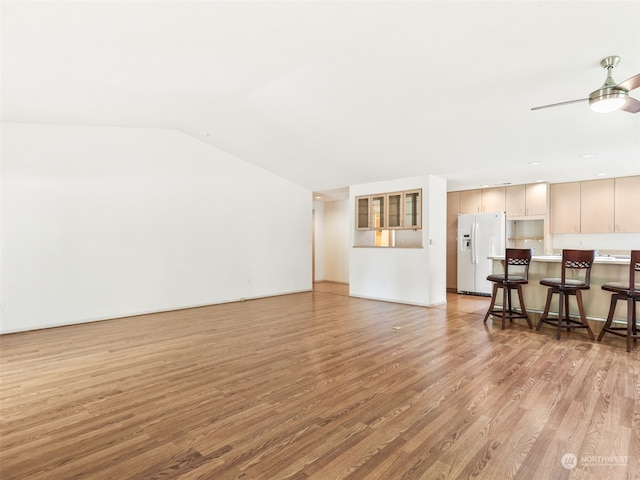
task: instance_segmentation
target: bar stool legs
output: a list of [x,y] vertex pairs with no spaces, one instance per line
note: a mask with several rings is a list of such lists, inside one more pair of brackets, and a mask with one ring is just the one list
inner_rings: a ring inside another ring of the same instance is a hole
[[[523,297],[522,289],[520,284],[515,285],[505,286],[502,284],[494,283],[493,285],[491,302],[489,308],[484,317],[484,323],[486,323],[490,315],[501,317],[501,328],[505,330],[506,320],[508,318],[510,322],[518,318],[523,318],[527,321],[529,328],[533,328],[532,324],[527,313]],[[514,288],[517,290],[520,311],[515,310],[513,307],[511,292]],[[503,290],[502,301],[502,307],[499,309],[494,309],[499,287]]]
[[[601,289],[612,293],[610,307],[607,319],[603,328],[598,337],[599,342],[606,332],[619,336],[626,337],[627,352],[631,352],[631,341],[636,341],[639,337],[637,323],[636,302],[640,302],[640,284],[636,282],[640,271],[640,250],[631,250],[630,255],[630,261],[629,278],[628,283],[620,282],[609,282],[602,284]],[[626,327],[611,327],[618,299],[619,300],[626,300],[627,304]]]
[[[596,341],[601,341],[605,333],[610,333],[617,336],[626,337],[626,346],[627,352],[631,352],[631,341],[636,342],[640,335],[638,334],[637,319],[637,312],[634,303],[640,300],[639,298],[634,299],[624,294],[613,294],[611,297],[610,309],[605,324],[600,332]],[[611,327],[618,300],[624,300],[627,304],[627,325],[624,327]]]
[[[558,288],[548,288],[547,297],[544,311],[535,329],[540,330],[542,323],[547,323],[557,327],[557,331],[556,335],[557,339],[561,339],[561,331],[564,328],[570,331],[573,328],[585,328],[591,340],[596,340],[591,328],[587,321],[582,298],[581,291],[577,290],[569,292],[565,292]],[[569,299],[569,295],[575,295],[577,300],[578,310],[580,317],[580,321],[570,318]],[[549,318],[549,312],[553,294],[559,294],[558,314],[558,318]]]
[[[501,317],[501,328],[505,330],[505,325],[507,317],[511,323],[514,319],[523,318],[527,321],[529,328],[533,328],[525,307],[522,291],[522,285],[528,284],[528,273],[533,249],[521,249],[507,248],[505,251],[504,270],[503,274],[498,273],[487,276],[487,280],[493,283],[491,302],[489,308],[484,317],[485,324],[490,316]],[[514,310],[512,300],[511,290],[517,290],[520,307],[520,311]],[[502,307],[499,309],[494,308],[498,293],[498,288],[502,288]]]
[[[596,250],[576,250],[564,249],[562,253],[561,278],[544,278],[540,280],[540,284],[548,287],[545,309],[535,329],[539,331],[543,322],[557,327],[557,339],[560,339],[563,327],[569,331],[576,328],[585,328],[591,340],[596,340],[586,318],[581,291],[590,289],[590,274],[592,265],[595,258]],[[570,294],[576,296],[580,320],[571,319],[569,309],[569,298]],[[553,294],[558,294],[559,298],[557,318],[549,318],[549,311]],[[567,278],[567,270],[576,271],[582,271],[583,279]]]

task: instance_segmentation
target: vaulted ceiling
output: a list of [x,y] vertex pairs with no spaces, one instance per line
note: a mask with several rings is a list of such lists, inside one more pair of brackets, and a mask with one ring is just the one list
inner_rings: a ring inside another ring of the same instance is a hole
[[[612,74],[618,83],[640,72],[640,2],[594,1],[380,1],[229,1],[19,1],[2,1],[2,121],[81,125],[174,128],[312,190],[329,194],[349,185],[431,173],[448,179],[449,191],[503,183],[556,182],[640,174],[640,115],[620,111],[609,114],[592,114],[586,102],[532,112],[533,106],[583,98],[602,85],[606,75],[599,60],[613,54],[623,58]],[[640,99],[640,88],[631,95]]]

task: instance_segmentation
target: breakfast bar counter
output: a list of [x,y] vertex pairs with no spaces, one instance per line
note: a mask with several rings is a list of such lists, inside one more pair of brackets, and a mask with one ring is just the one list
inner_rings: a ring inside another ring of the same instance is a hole
[[[592,267],[590,289],[583,292],[583,297],[585,312],[594,332],[599,332],[608,314],[612,294],[601,289],[601,284],[609,282],[628,282],[630,256],[597,256]],[[522,288],[526,308],[535,327],[535,325],[544,309],[548,287],[540,285],[541,278],[560,277],[561,271],[561,254],[544,256],[533,256],[529,269],[529,283]],[[504,273],[503,263],[504,256],[492,256],[493,264],[493,273]],[[624,302],[619,302],[614,318],[624,322],[626,318],[626,307]],[[576,298],[570,298],[570,310],[572,314],[577,313]],[[552,301],[550,311],[557,312],[558,306],[558,296],[556,295]],[[502,296],[498,294],[497,305],[501,305]],[[517,304],[517,294],[513,301]]]

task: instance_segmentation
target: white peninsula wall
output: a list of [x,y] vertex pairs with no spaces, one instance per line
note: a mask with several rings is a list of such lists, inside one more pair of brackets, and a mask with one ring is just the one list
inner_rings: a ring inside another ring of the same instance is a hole
[[[394,180],[351,186],[349,202],[351,246],[349,270],[350,295],[359,297],[425,306],[446,302],[446,180],[435,176],[420,176]],[[357,246],[355,220],[356,216],[355,207],[356,197],[380,193],[404,191],[422,189],[422,228],[412,233],[411,241],[404,245],[400,239],[394,247]]]

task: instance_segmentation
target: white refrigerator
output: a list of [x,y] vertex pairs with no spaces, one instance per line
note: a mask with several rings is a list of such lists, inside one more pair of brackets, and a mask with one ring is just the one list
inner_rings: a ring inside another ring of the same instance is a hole
[[505,240],[506,235],[505,228],[506,221],[504,212],[493,212],[495,213],[458,214],[457,269],[457,289],[459,293],[482,295],[492,295],[492,283],[485,278],[492,273],[492,261],[486,257],[491,256],[505,255]]

